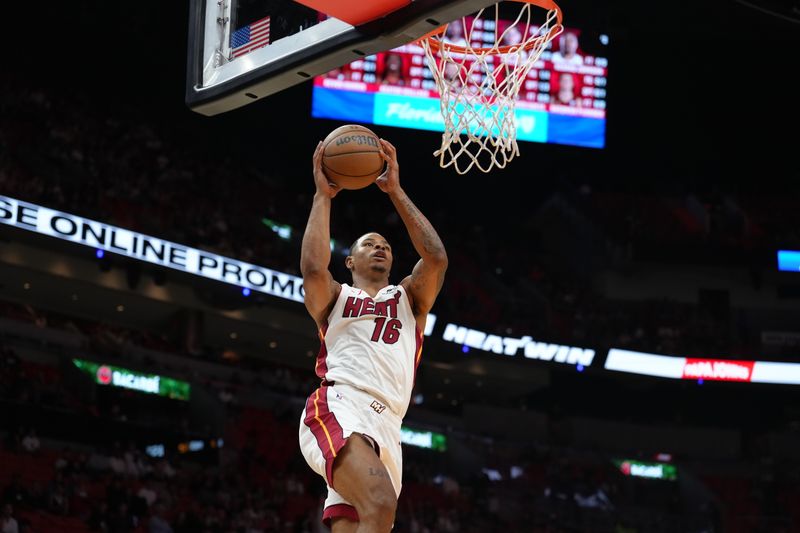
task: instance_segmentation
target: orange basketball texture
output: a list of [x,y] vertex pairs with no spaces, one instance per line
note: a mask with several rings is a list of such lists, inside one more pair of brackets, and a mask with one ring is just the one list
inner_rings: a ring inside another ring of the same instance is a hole
[[339,127],[332,131],[323,141],[323,156],[322,161],[323,171],[329,179],[344,189],[354,190],[366,187],[372,183],[384,171],[384,161],[380,154],[381,147],[378,136],[368,128],[358,125],[352,124]]

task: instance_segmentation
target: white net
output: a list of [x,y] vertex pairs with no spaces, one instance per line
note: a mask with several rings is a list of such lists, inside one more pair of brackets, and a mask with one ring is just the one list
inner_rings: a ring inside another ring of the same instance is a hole
[[[441,109],[445,126],[441,148],[434,153],[442,168],[452,166],[457,173],[464,174],[474,167],[486,173],[495,168],[504,168],[519,152],[517,144],[515,112],[517,97],[529,71],[551,40],[561,33],[560,12],[554,3],[539,2],[551,6],[542,25],[533,25],[533,12],[538,6],[528,3],[521,3],[522,7],[516,19],[509,21],[501,20],[499,5],[479,11],[476,15],[459,19],[448,24],[442,32],[421,41],[441,97]],[[494,46],[487,48],[474,47],[470,44],[486,40],[487,27],[494,30]]]

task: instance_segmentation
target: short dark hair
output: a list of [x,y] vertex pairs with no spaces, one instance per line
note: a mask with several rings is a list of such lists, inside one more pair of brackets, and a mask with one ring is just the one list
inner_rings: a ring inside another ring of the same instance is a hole
[[361,238],[362,238],[366,235],[373,233],[379,233],[375,231],[368,231],[357,238],[351,245],[349,249],[349,255],[353,255],[354,250],[356,247]]
[[349,249],[349,255],[353,255],[354,250],[358,243],[361,237],[358,237],[351,245]]

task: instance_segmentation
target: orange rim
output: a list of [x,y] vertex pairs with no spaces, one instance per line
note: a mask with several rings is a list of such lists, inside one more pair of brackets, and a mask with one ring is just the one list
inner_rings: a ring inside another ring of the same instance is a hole
[[[517,45],[497,46],[489,48],[477,47],[472,47],[468,48],[461,46],[448,43],[441,41],[440,37],[444,34],[448,24],[445,24],[423,36],[417,42],[427,41],[432,50],[438,51],[443,48],[450,52],[462,54],[486,53],[491,52],[499,54],[504,54],[518,51],[520,47]],[[553,0],[512,0],[522,3],[528,3],[543,8],[549,12],[554,10],[556,13],[557,24],[553,26],[547,34],[537,38],[525,45],[524,50],[529,50],[537,46],[543,42],[545,43],[550,41],[563,31],[562,20],[562,13],[560,8]]]

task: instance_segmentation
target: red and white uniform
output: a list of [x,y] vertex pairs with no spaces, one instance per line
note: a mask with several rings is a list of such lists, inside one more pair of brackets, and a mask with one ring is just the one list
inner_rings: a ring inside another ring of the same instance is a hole
[[308,399],[300,421],[300,444],[302,453],[310,466],[327,480],[328,491],[323,518],[327,521],[336,516],[356,518],[355,509],[332,489],[332,468],[334,459],[352,433],[359,433],[372,438],[399,497],[401,486],[402,463],[400,439],[400,426],[409,404],[422,347],[422,331],[418,328],[405,288],[394,284],[384,287],[373,298],[360,289],[342,283],[341,292],[320,332],[321,346],[315,371],[323,383]]
[[363,290],[343,284],[340,294],[328,318],[326,327],[320,332],[322,344],[316,367],[316,374],[326,382],[344,383],[369,393],[379,398],[396,414],[401,418],[405,415],[411,396],[416,368],[421,348],[421,339],[406,291],[402,286],[390,285],[381,289],[373,299]]

